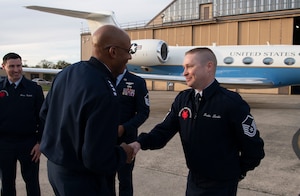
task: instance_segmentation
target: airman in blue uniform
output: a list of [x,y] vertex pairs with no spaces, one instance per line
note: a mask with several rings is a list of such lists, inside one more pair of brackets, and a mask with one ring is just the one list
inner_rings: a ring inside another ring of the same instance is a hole
[[[120,122],[118,134],[118,144],[124,143],[130,143],[136,140],[138,133],[138,129],[146,120],[149,116],[150,111],[149,102],[149,94],[147,88],[146,83],[144,79],[131,73],[127,70],[125,70],[124,73],[118,76],[116,89],[118,94],[118,98],[120,106]],[[134,166],[135,159],[130,163],[126,164],[120,168],[117,172],[119,183],[119,196],[133,196],[133,184],[132,173]],[[115,174],[111,175],[113,176],[108,176],[108,181],[111,187],[112,191],[112,195],[116,195],[115,186]]]
[[230,91],[222,87],[215,78],[215,74],[217,62],[215,55],[209,48],[196,48],[186,52],[183,64],[184,70],[183,75],[185,76],[187,84],[192,88],[180,92],[175,99],[167,116],[161,123],[157,125],[148,133],[141,133],[136,142],[129,144],[134,147],[136,152],[140,149],[159,149],[165,146],[170,139],[177,133],[179,133],[184,151],[187,166],[189,170],[186,194],[188,196],[235,196],[237,192],[238,181],[244,178],[249,170],[252,170],[259,165],[265,154],[263,149],[264,143],[257,128],[253,117],[250,113],[250,107],[241,97],[238,93]]
[[27,195],[34,196],[40,196],[39,173],[39,160],[41,153],[39,148],[39,144],[42,136],[43,126],[40,120],[39,115],[40,109],[44,99],[42,88],[34,82],[27,79],[22,75],[22,59],[17,53],[8,53],[3,58],[3,62],[2,66],[8,76],[0,79],[0,179],[2,184],[1,191],[1,196],[15,196],[16,194],[15,182],[17,161],[20,161],[22,176],[25,182],[26,186]]

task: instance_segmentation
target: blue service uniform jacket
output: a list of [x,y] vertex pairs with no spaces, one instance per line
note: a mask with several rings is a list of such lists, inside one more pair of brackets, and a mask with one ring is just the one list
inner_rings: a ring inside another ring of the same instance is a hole
[[120,109],[120,124],[124,126],[125,132],[118,140],[119,145],[121,142],[130,143],[136,141],[138,132],[138,127],[142,125],[146,120],[149,116],[150,111],[149,106],[149,96],[145,80],[127,71],[126,71],[123,77],[120,81],[116,88],[119,97]]
[[0,137],[10,139],[20,139],[36,137],[37,142],[39,142],[41,138],[43,129],[43,125],[40,120],[39,116],[39,112],[44,99],[42,88],[34,82],[27,79],[23,76],[19,84],[13,93],[9,86],[10,84],[6,76],[0,79]]
[[164,147],[169,140],[178,132],[179,132],[186,160],[187,166],[193,174],[201,178],[219,181],[233,181],[238,179],[241,174],[245,175],[247,171],[251,170],[258,166],[261,160],[264,156],[263,141],[260,137],[254,119],[250,113],[250,109],[247,103],[241,98],[239,94],[220,87],[219,83],[215,80],[208,88],[204,89],[199,109],[195,110],[194,97],[194,90],[190,89],[180,92],[173,103],[169,112],[163,122],[155,126],[149,134],[143,133],[139,136],[138,141],[141,145],[141,149],[158,149]]
[[119,121],[118,116],[119,111],[117,99],[117,93],[114,86],[114,80],[110,72],[105,65],[92,56],[89,61],[82,61],[67,67],[57,75],[42,107],[40,115],[45,122],[45,128],[40,147],[42,152],[50,161],[62,166],[79,171],[102,175],[115,172],[121,166],[126,163],[126,153],[121,147],[116,145],[118,125]]

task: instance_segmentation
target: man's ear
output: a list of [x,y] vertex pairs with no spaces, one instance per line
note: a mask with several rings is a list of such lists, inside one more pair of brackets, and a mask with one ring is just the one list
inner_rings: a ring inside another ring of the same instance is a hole
[[214,66],[212,61],[209,61],[207,64],[209,70],[213,70]]
[[109,53],[112,58],[116,58],[117,56],[116,52],[115,47],[110,47],[108,51],[109,51]]

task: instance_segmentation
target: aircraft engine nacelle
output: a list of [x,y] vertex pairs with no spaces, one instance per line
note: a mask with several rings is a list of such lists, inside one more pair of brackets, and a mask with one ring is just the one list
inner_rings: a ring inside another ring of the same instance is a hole
[[127,62],[130,64],[144,66],[160,65],[168,61],[169,56],[169,52],[167,43],[162,40],[152,39],[142,39],[140,40],[132,40],[132,44],[136,52],[132,55],[132,59]]

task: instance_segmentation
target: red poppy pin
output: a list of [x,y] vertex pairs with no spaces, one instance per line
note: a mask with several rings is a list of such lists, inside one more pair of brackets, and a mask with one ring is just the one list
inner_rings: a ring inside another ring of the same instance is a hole
[[180,117],[185,120],[189,118],[191,118],[191,112],[190,108],[186,107],[185,107],[181,109],[179,113],[179,117]]

